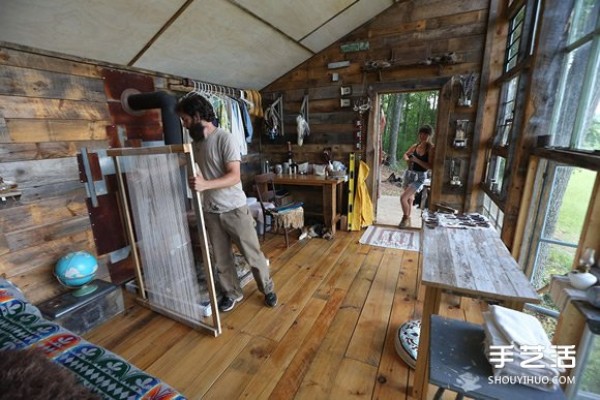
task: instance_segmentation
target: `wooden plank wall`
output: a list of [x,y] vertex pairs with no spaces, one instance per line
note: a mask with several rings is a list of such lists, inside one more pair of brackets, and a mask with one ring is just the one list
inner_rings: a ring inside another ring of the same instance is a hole
[[[292,141],[295,161],[322,162],[321,155],[324,148],[332,146],[334,159],[347,163],[349,153],[354,151],[354,120],[359,116],[353,109],[340,107],[340,86],[352,86],[352,95],[344,97],[353,101],[380,93],[430,88],[432,84],[441,89],[440,79],[473,72],[480,74],[485,50],[489,0],[463,2],[459,0],[424,0],[419,2],[399,1],[387,10],[263,89],[265,104],[283,95],[285,136],[272,141],[262,132],[261,137],[261,156],[273,164],[285,161],[288,141]],[[448,183],[449,175],[445,170],[449,167],[451,158],[461,158],[463,165],[463,183],[471,176],[470,164],[472,152],[481,150],[470,145],[465,149],[447,149],[447,156],[437,162],[434,168],[444,168],[445,181],[442,190],[442,201],[460,209],[465,207],[466,190],[453,188]],[[448,147],[454,135],[456,119],[469,119],[475,127],[477,98],[473,98],[473,107],[451,107],[447,129],[448,133],[438,145]],[[311,133],[302,147],[296,145],[295,119],[299,112],[304,94],[309,94],[309,112]],[[376,171],[375,142],[374,109],[363,115],[363,123],[368,125],[367,141],[362,150],[362,158]],[[426,57],[436,57],[451,52],[456,53],[457,63],[450,65],[423,65]],[[393,67],[377,71],[365,72],[363,67],[366,61],[395,59]],[[369,41],[369,50],[343,53],[339,45],[359,41]],[[328,63],[349,60],[349,67],[328,70]],[[472,130],[468,143],[473,143],[473,136],[480,134]],[[337,82],[332,81],[332,73],[340,74]],[[372,195],[377,192],[371,176]],[[452,100],[441,98],[441,102]]]
[[[22,195],[18,198],[9,198],[0,204],[0,275],[15,282],[33,303],[39,303],[66,291],[52,275],[53,268],[60,257],[71,251],[86,250],[97,256],[100,264],[98,278],[121,282],[131,267],[126,263],[110,264],[108,254],[98,254],[99,242],[107,239],[98,235],[120,228],[92,227],[90,220],[119,225],[120,218],[115,201],[99,202],[108,206],[101,210],[101,218],[90,219],[86,190],[84,184],[85,176],[80,174],[77,157],[83,147],[91,151],[112,147],[139,146],[144,142],[163,140],[160,110],[148,110],[137,116],[130,115],[121,107],[121,93],[126,89],[136,89],[142,93],[169,89],[169,81],[181,79],[123,67],[101,65],[88,61],[13,46],[0,48],[0,177],[17,183]],[[251,178],[259,169],[258,140],[249,147],[249,154],[245,157],[242,178],[246,187],[251,187]],[[110,193],[115,187],[113,176],[106,180],[109,196],[100,196],[99,200],[116,195]],[[101,180],[99,165],[93,165],[94,180]],[[91,162],[97,161],[97,157],[90,157]],[[114,247],[120,243],[107,243]]]
[[[106,127],[111,121],[104,91],[104,83],[98,67],[12,49],[0,48],[0,140],[2,150],[0,154],[0,174],[4,179],[16,182],[22,193],[20,199],[7,198],[0,206],[0,274],[14,281],[34,303],[50,298],[64,290],[53,277],[52,270],[57,260],[69,251],[84,250],[95,253],[86,204],[86,191],[80,180],[76,157],[82,146],[91,149],[106,147]],[[107,277],[106,268],[100,268],[99,277]]]

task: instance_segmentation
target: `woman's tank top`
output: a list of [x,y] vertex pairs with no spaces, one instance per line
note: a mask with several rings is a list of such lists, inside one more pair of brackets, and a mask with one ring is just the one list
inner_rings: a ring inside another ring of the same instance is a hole
[[[414,157],[424,162],[428,163],[429,161],[428,157],[429,155],[429,145],[427,145],[426,151],[424,155],[419,155],[416,150],[416,147],[412,154]],[[427,169],[418,164],[413,162],[412,165],[411,169],[414,171],[419,172],[425,172]]]

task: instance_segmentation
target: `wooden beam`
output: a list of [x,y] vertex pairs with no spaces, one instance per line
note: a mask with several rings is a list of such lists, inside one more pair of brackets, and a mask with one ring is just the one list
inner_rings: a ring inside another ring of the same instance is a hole
[[596,151],[592,152],[588,151],[581,151],[556,148],[538,148],[533,151],[533,155],[543,158],[572,166],[584,168],[597,171],[600,171],[600,152]]

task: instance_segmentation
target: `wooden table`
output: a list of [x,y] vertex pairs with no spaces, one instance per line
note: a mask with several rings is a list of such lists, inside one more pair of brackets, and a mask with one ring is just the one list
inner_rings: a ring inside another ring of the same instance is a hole
[[449,292],[455,295],[478,298],[503,303],[504,306],[521,310],[525,303],[536,303],[540,301],[537,293],[517,264],[495,230],[491,228],[470,228],[440,227],[430,228],[423,226],[422,231],[421,255],[420,260],[422,271],[421,283],[426,286],[413,391],[413,397],[417,399],[426,399],[429,380],[429,346],[431,330],[431,315],[439,313],[442,292]]
[[323,176],[313,175],[285,175],[277,175],[274,180],[274,184],[285,186],[309,186],[322,188],[322,205],[324,221],[324,225],[330,229],[334,235],[336,231],[336,224],[340,217],[341,213],[342,193],[341,186],[344,181],[343,178],[327,178]]

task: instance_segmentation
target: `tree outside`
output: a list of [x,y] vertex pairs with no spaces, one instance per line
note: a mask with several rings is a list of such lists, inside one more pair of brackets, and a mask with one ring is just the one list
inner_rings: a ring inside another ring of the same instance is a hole
[[382,134],[382,148],[385,154],[383,163],[389,166],[390,170],[397,174],[407,168],[406,162],[402,158],[405,151],[417,141],[418,128],[426,123],[436,128],[439,91],[420,91],[416,92],[390,93],[381,95],[381,104],[386,123]]

